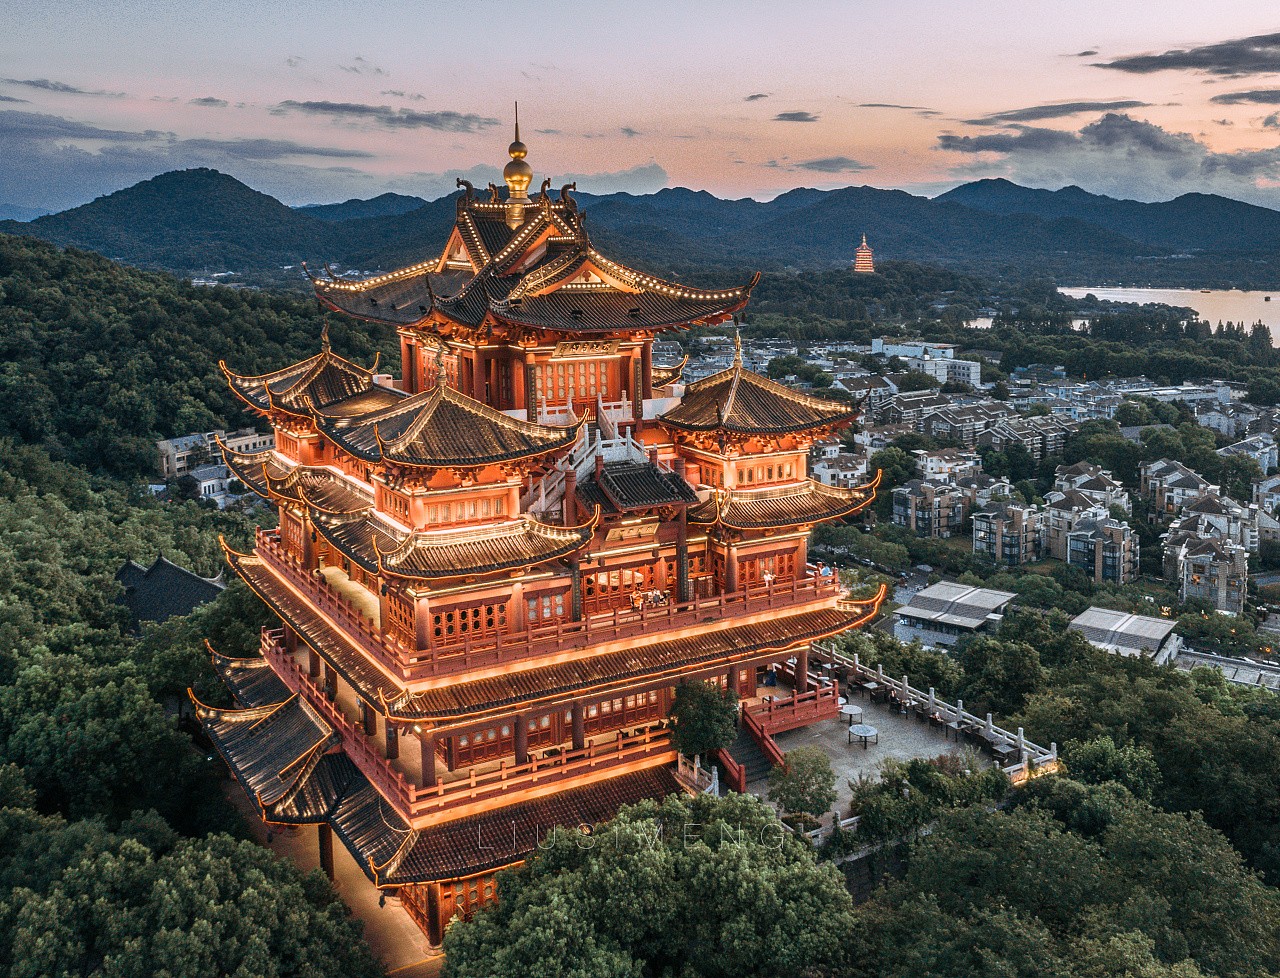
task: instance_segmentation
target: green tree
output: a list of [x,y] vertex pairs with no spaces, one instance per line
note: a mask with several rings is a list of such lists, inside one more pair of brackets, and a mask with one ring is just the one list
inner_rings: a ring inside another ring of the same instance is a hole
[[649,802],[627,808],[588,837],[564,831],[553,832],[524,867],[499,876],[499,903],[451,926],[445,936],[446,974],[454,978],[526,978],[681,975],[726,978],[747,974],[782,977],[834,972],[843,962],[854,910],[842,876],[833,866],[817,864],[811,847],[785,830],[768,807],[750,796],[672,796],[661,803]]
[[804,817],[817,817],[830,810],[836,799],[836,778],[826,753],[819,747],[800,747],[786,753],[784,764],[774,768],[769,777],[769,798],[780,805],[788,814]]
[[1161,777],[1159,767],[1151,751],[1134,744],[1117,745],[1110,736],[1104,735],[1088,741],[1069,741],[1064,747],[1062,756],[1074,778],[1090,784],[1114,782],[1122,785],[1139,798],[1150,802],[1160,785]]
[[673,740],[677,749],[688,758],[728,747],[737,735],[737,696],[735,692],[713,683],[694,681],[683,681],[677,685],[670,710],[670,715],[674,722]]

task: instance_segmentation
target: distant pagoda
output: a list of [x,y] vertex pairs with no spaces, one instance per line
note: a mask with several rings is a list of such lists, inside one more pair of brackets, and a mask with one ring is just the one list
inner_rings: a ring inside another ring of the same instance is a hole
[[874,273],[875,269],[873,252],[872,248],[868,245],[865,232],[862,236],[861,245],[855,250],[855,259],[853,265],[853,271],[859,273]]
[[315,356],[257,377],[225,371],[232,390],[276,431],[275,449],[259,454],[223,453],[237,477],[279,509],[279,528],[259,533],[252,553],[226,552],[231,566],[280,619],[262,632],[260,659],[213,658],[237,706],[196,706],[209,737],[270,824],[318,825],[321,865],[334,871],[334,832],[375,887],[405,909],[437,946],[449,921],[495,899],[495,871],[521,863],[551,827],[606,821],[623,805],[699,787],[696,773],[680,765],[665,721],[678,682],[716,681],[750,700],[770,667],[792,672],[804,723],[837,714],[835,689],[808,670],[810,644],[872,620],[884,598],[845,600],[836,576],[808,564],[806,543],[813,525],[855,514],[873,500],[878,479],[849,490],[822,485],[805,474],[810,447],[855,420],[852,407],[799,393],[744,369],[740,352],[727,370],[684,387],[679,368],[652,364],[653,337],[666,331],[724,323],[747,304],[753,284],[707,291],[660,279],[612,261],[593,248],[571,189],[528,195],[532,175],[517,127],[501,189],[478,195],[467,183],[443,252],[401,270],[357,281],[328,274],[312,281],[324,306],[398,332],[402,371],[395,381],[334,354],[325,335]]

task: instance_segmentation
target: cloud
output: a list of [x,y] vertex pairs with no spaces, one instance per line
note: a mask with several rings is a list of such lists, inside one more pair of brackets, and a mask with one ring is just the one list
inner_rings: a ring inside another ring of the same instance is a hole
[[876,102],[870,102],[866,103],[858,103],[857,107],[866,108],[875,108],[905,110],[922,111],[933,111],[923,107],[919,106],[890,103]]
[[1262,120],[1262,126],[1268,128],[1280,128],[1280,113],[1272,113]]
[[25,104],[29,104],[28,100],[6,95],[0,94],[0,102]]
[[556,129],[536,129],[535,132],[539,134],[557,136],[562,134],[564,130]]
[[628,138],[634,138],[643,134],[633,128],[624,126],[620,128],[621,134]]
[[425,96],[419,93],[412,93],[401,90],[386,90],[379,93],[385,96],[402,98],[413,101],[425,101]]
[[1086,49],[1071,56],[1080,58],[1096,56],[1099,52],[1093,49]]
[[1229,77],[1280,72],[1280,33],[1241,38],[1185,49],[1173,49],[1157,54],[1131,55],[1094,66],[1131,73],[1145,74],[1166,70],[1188,70]]
[[109,97],[123,97],[124,93],[95,90],[86,90],[63,82],[46,79],[23,79],[5,78],[0,80],[6,84],[23,86],[53,93]]
[[287,67],[294,68],[299,68],[307,59],[300,56],[290,56],[284,60]]
[[500,124],[497,119],[448,110],[427,112],[358,103],[287,100],[278,104],[274,111],[279,113],[292,112],[330,116],[338,119],[367,120],[389,128],[424,128],[447,132],[464,133],[476,132]]
[[307,157],[322,157],[342,159],[374,159],[376,154],[367,151],[334,147],[323,147],[300,144],[290,140],[262,139],[242,139],[222,140],[207,138],[194,138],[177,141],[176,146],[182,149],[196,152],[209,151],[240,159],[271,160],[300,156]]
[[1016,125],[1009,132],[970,136],[940,134],[937,149],[968,155],[972,160],[952,171],[957,177],[1003,176],[1029,186],[1052,187],[1077,184],[1095,192],[1144,200],[1163,200],[1191,191],[1220,194],[1273,207],[1280,203],[1280,147],[1219,153],[1189,134],[1169,131],[1153,123],[1118,113],[1109,113],[1075,132]]
[[752,102],[762,100],[769,97],[768,93],[753,93],[745,97],[743,101]]
[[12,110],[0,111],[0,139],[25,140],[58,140],[75,139],[112,142],[143,142],[171,138],[173,134],[154,130],[135,132],[102,129],[98,127],[53,115]]
[[858,172],[874,169],[872,165],[861,162],[846,156],[832,156],[798,162],[793,164],[790,168],[820,173],[832,174]]
[[349,64],[336,66],[341,70],[348,73],[364,75],[382,76],[386,76],[388,72],[375,64],[360,56],[356,56]]
[[1280,105],[1280,89],[1265,89],[1221,94],[1211,97],[1210,102],[1218,104],[1247,104]]
[[1142,107],[1146,107],[1150,103],[1134,100],[1119,100],[1115,101],[1077,101],[1061,103],[1051,103],[994,113],[980,118],[965,120],[968,125],[992,126],[1018,122],[1029,122],[1063,117],[1088,112],[1108,111]]
[[229,105],[228,101],[215,97],[207,96],[190,100],[188,104],[196,106],[221,108],[225,108]]
[[807,111],[792,110],[779,113],[773,117],[773,121],[801,123],[810,123],[818,121],[819,116]]
[[623,170],[590,174],[567,173],[555,177],[554,181],[557,186],[576,181],[579,191],[601,195],[613,193],[651,194],[669,185],[669,176],[666,170],[655,161]]

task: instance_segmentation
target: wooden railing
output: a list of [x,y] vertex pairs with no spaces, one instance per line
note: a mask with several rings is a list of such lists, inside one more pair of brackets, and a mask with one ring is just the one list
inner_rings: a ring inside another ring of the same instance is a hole
[[778,766],[785,764],[785,756],[772,737],[765,729],[759,718],[744,709],[742,713],[742,721],[748,733],[757,743],[763,752],[773,765]]
[[421,788],[412,784],[383,755],[375,743],[317,689],[298,662],[284,649],[281,630],[263,629],[262,652],[288,686],[302,695],[342,737],[343,749],[400,814],[410,820],[466,804],[493,799],[539,785],[569,780],[590,772],[601,771],[649,758],[656,764],[676,760],[669,731],[650,728],[631,735],[620,735],[608,741],[535,757],[523,765],[502,760],[496,768],[479,773],[473,767],[463,776]]
[[750,713],[763,731],[769,736],[808,725],[821,720],[837,718],[839,714],[838,687],[830,681],[821,682],[817,688],[782,699],[743,706],[744,713]]
[[276,532],[258,531],[257,552],[272,569],[341,627],[360,647],[402,680],[409,682],[499,665],[605,642],[624,640],[654,632],[803,604],[840,593],[840,585],[835,575],[824,577],[814,573],[785,583],[758,584],[729,594],[637,610],[622,608],[585,617],[582,621],[559,621],[514,633],[468,636],[418,652],[382,631],[353,604],[334,592],[322,578],[318,579],[280,546]]
[[727,748],[720,748],[715,753],[715,759],[723,774],[722,782],[724,786],[739,793],[746,793],[747,787],[746,769],[733,758]]

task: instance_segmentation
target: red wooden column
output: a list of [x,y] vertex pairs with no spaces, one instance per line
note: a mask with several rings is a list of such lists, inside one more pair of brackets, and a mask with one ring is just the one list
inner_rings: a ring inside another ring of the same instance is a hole
[[513,718],[514,728],[514,760],[517,765],[527,764],[529,760],[528,751],[528,729],[531,715],[527,713],[519,713]]
[[327,821],[318,824],[318,845],[320,866],[325,875],[332,881],[335,877],[332,830]]
[[795,688],[797,694],[808,691],[809,644],[805,644],[796,654],[795,679]]
[[435,754],[436,756],[436,736],[432,733],[424,731],[418,735],[420,747],[421,773],[421,787],[435,787],[437,782]]
[[572,705],[572,745],[574,749],[582,749],[585,745],[585,710],[581,701],[575,701]]

